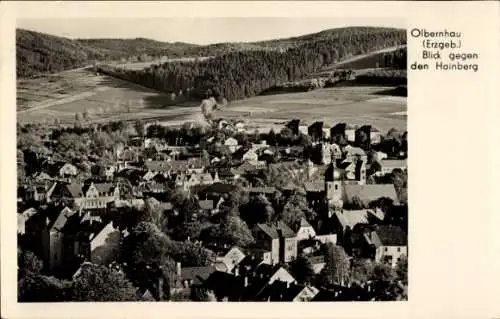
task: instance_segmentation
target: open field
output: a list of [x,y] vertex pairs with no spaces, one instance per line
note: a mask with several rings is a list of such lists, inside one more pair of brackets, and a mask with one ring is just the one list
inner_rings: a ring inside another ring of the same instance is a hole
[[[406,45],[401,45],[372,52],[367,54],[361,55],[357,55],[334,64],[325,66],[318,71],[310,74],[307,78],[329,77],[335,70],[344,69],[351,69],[355,71],[356,75],[361,75],[370,72],[387,70],[391,70],[391,68],[379,68],[378,65],[379,61],[383,59],[384,54],[390,52],[406,47]],[[406,75],[406,70],[400,72],[404,72]]]
[[[327,125],[334,125],[340,122],[344,122],[355,125],[370,124],[385,132],[394,127],[401,130],[406,130],[407,123],[406,112],[408,100],[404,97],[398,97],[378,95],[385,88],[375,87],[335,87],[300,93],[294,93],[257,97],[231,103],[228,107],[217,113],[219,117],[242,118],[252,122],[270,126],[277,125],[281,126],[286,121],[297,117],[307,124],[311,124],[315,121],[322,121]],[[263,111],[254,111],[257,106]]]
[[[78,70],[34,79],[18,81],[18,95],[17,99],[18,121],[22,123],[40,123],[53,124],[55,119],[62,124],[72,124],[75,120],[75,114],[87,112],[90,114],[89,118],[91,122],[102,122],[121,119],[130,120],[141,118],[155,118],[169,115],[171,108],[164,106],[170,103],[170,97],[162,93],[111,77],[98,75],[84,70]],[[174,107],[176,117],[186,109],[181,106]]]
[[[47,77],[19,82],[18,101],[24,101],[18,114],[18,121],[22,123],[34,122],[38,123],[53,124],[56,118],[60,124],[74,124],[76,113],[89,112],[89,122],[106,122],[116,120],[130,121],[140,119],[147,121],[156,121],[176,125],[198,118],[200,111],[196,102],[170,105],[169,96],[131,83],[110,77],[98,75],[82,70],[61,73],[51,79]],[[343,121],[355,125],[370,124],[385,132],[394,127],[406,131],[406,98],[383,95],[381,92],[389,87],[353,86],[320,89],[308,92],[261,96],[230,102],[227,107],[216,112],[216,116],[225,118],[242,119],[261,129],[275,128],[279,130],[285,121],[298,117],[304,122],[310,124],[315,121],[322,121],[330,125]],[[25,102],[30,99],[30,103]]]

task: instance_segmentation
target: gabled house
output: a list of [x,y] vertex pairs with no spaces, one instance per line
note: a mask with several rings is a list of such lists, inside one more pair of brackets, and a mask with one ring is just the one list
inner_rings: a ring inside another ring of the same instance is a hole
[[395,267],[401,258],[408,255],[407,246],[407,235],[400,227],[388,225],[380,225],[373,231],[364,235],[365,238],[368,244],[372,244],[375,249],[375,261],[387,263],[393,267]]
[[305,218],[301,218],[300,222],[296,230],[296,237],[299,242],[303,240],[314,238],[316,235],[316,233],[314,229],[310,224]]
[[77,176],[78,174],[78,169],[73,165],[69,163],[60,163],[60,167],[58,167],[57,171],[59,176],[62,178],[73,178]]
[[119,199],[120,195],[119,187],[117,187],[110,183],[93,183],[93,182],[88,185],[84,186],[82,189],[84,196],[82,203],[82,209],[105,209],[108,203],[113,202],[118,199]]
[[217,257],[217,261],[222,262],[225,266],[227,272],[230,273],[235,273],[236,275],[240,275],[238,271],[234,272],[235,268],[237,271],[239,263],[244,260],[247,255],[245,253],[241,248],[237,246],[232,246],[226,253],[221,256]]
[[294,260],[297,256],[297,241],[296,234],[283,222],[279,221],[270,225],[266,224],[257,224],[254,228],[254,237],[256,241],[256,246],[271,251],[271,261],[272,265],[282,262],[286,263]]
[[77,207],[81,206],[84,198],[84,193],[81,184],[77,183],[66,184],[62,183],[57,183],[56,186],[52,192],[51,196],[49,197],[51,202],[59,203],[63,203],[69,205],[73,205]]
[[114,228],[112,222],[105,224],[101,224],[92,231],[85,239],[89,240],[84,244],[87,244],[89,249],[87,258],[94,264],[109,265],[116,257],[119,251],[120,239],[120,232],[118,229]]
[[254,149],[249,149],[249,150],[245,152],[242,156],[242,161],[247,162],[258,162],[258,159],[259,157],[257,153]]
[[53,271],[63,268],[66,262],[72,261],[74,257],[74,242],[71,237],[67,238],[65,234],[72,234],[75,229],[74,225],[79,223],[79,218],[78,213],[66,207],[61,211],[56,219],[49,228],[49,237],[48,246],[45,247],[45,253],[44,255],[48,257],[47,260],[49,269]]

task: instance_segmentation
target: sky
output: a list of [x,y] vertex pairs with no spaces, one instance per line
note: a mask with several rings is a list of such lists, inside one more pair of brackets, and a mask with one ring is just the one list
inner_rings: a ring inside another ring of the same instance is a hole
[[406,28],[405,19],[357,18],[341,18],[337,17],[329,18],[322,17],[304,18],[249,17],[245,18],[198,18],[89,18],[53,19],[17,19],[17,27],[64,37],[73,38],[146,38],[167,42],[185,42],[197,44],[205,44],[225,42],[248,42],[290,37],[317,32],[327,29],[349,26],[377,26]]

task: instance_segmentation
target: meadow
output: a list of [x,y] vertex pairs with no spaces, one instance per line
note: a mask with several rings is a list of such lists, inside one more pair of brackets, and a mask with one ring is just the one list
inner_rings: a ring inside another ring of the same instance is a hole
[[[28,80],[18,82],[18,122],[23,123],[40,123],[48,125],[63,124],[70,125],[75,124],[76,113],[87,114],[85,122],[90,123],[106,122],[116,120],[132,121],[139,119],[146,121],[157,121],[173,125],[199,118],[200,111],[198,102],[172,103],[168,95],[118,79],[82,70],[61,73],[55,76]],[[391,87],[363,86],[350,86],[319,89],[309,92],[259,96],[237,101],[232,101],[224,108],[216,112],[217,117],[241,119],[260,129],[280,129],[285,122],[294,118],[301,119],[302,123],[310,124],[316,121],[324,121],[328,126],[342,121],[355,125],[371,124],[386,133],[392,127],[406,131],[406,98],[389,96],[383,93]]]

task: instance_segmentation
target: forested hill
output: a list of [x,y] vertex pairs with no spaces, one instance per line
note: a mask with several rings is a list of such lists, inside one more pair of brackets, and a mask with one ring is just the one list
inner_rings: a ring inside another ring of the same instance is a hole
[[55,72],[85,66],[92,60],[101,60],[105,58],[106,52],[83,45],[78,42],[65,38],[27,30],[18,29],[16,32],[16,65],[17,77],[27,77],[48,72]]
[[[233,52],[248,51],[281,51],[313,42],[339,39],[362,34],[379,33],[398,35],[398,37],[405,38],[405,31],[399,29],[366,27],[345,28],[333,29],[297,37],[249,43],[222,43],[207,45],[198,45],[180,42],[170,43],[141,38],[135,39],[81,39],[75,40],[22,29],[16,29],[17,77],[28,77],[40,74],[57,72],[89,65],[96,61],[103,62],[112,60],[116,61],[122,59],[148,60],[167,56],[171,58],[217,56]],[[381,40],[380,46],[385,48],[386,40]]]
[[259,45],[265,44],[272,47],[289,45],[285,50],[256,50],[232,52],[220,55],[208,60],[185,62],[171,62],[152,66],[143,70],[130,70],[101,66],[100,71],[104,73],[158,90],[171,93],[176,96],[180,95],[186,99],[203,97],[210,90],[225,96],[229,101],[257,95],[269,88],[284,82],[298,80],[322,67],[345,59],[349,57],[399,45],[406,44],[406,30],[361,27],[336,29],[298,38],[281,40],[263,42]]

